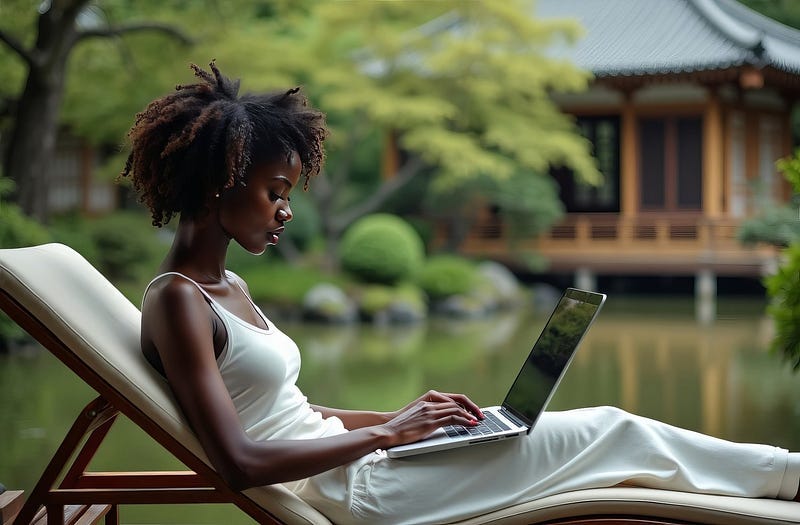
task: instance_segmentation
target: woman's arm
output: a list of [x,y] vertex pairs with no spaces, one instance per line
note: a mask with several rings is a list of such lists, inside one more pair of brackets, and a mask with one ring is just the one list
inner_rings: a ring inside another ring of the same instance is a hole
[[238,489],[304,478],[352,461],[376,450],[418,440],[439,427],[448,424],[468,425],[474,421],[474,415],[452,399],[420,401],[407,407],[393,419],[379,423],[382,418],[362,415],[352,421],[369,425],[337,436],[306,440],[253,441],[244,431],[232,401],[219,372],[214,353],[212,326],[207,303],[194,285],[180,278],[159,283],[150,289],[143,310],[143,342],[155,345],[162,360],[167,378],[178,402],[213,465],[231,487]]
[[340,419],[348,430],[353,430],[370,426],[379,425],[386,423],[395,417],[396,413],[381,412],[338,409],[311,404],[311,408],[315,411],[321,413],[324,418],[335,417]]
[[311,405],[312,409],[320,413],[325,417],[335,416],[341,419],[347,429],[352,430],[369,426],[384,424],[394,419],[404,412],[409,410],[419,403],[430,402],[454,402],[479,419],[483,419],[484,417],[477,405],[464,395],[439,392],[432,390],[400,409],[392,412],[363,411],[338,409],[316,405]]

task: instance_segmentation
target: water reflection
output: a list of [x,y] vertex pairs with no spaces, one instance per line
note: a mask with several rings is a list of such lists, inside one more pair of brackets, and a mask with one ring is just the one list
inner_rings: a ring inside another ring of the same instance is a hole
[[[684,427],[739,441],[766,442],[800,451],[800,376],[765,351],[770,335],[770,323],[762,318],[763,303],[719,301],[716,320],[704,325],[695,320],[693,299],[630,300],[611,296],[585,340],[551,403],[552,410],[608,404]],[[304,357],[300,385],[313,402],[346,408],[396,409],[429,388],[466,392],[481,404],[497,404],[503,397],[547,317],[546,312],[520,311],[480,321],[432,321],[428,324],[396,327],[328,327],[280,323],[281,328],[298,341]],[[80,408],[93,396],[92,392],[48,353],[0,357],[0,483],[30,490]],[[118,422],[93,465],[96,469],[168,469],[179,465],[131,423]],[[198,510],[176,506],[169,509],[141,507],[123,508],[123,521],[143,523],[250,523],[236,511],[218,506]]]
[[[564,409],[608,403],[645,416],[733,440],[768,442],[800,450],[800,375],[794,375],[778,359],[766,352],[771,324],[761,316],[760,309],[749,303],[729,305],[712,324],[695,321],[691,299],[669,301],[661,313],[649,303],[622,302],[615,307],[612,297],[587,337],[551,403],[551,409]],[[448,322],[440,320],[425,326],[374,329],[367,327],[351,328],[332,345],[328,328],[288,325],[283,327],[305,350],[301,386],[314,402],[355,408],[393,409],[430,388],[469,393],[480,404],[496,404],[501,400],[547,316],[528,311],[509,313],[482,322]]]

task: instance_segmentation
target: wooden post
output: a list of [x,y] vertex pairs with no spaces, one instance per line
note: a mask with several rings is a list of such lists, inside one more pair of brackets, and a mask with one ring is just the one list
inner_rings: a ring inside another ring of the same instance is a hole
[[382,180],[390,180],[395,177],[399,168],[399,148],[397,136],[397,132],[394,130],[388,130],[385,135],[382,159]]
[[625,91],[621,114],[621,151],[620,174],[621,208],[621,216],[626,217],[635,217],[638,212],[639,194],[638,159],[638,134],[635,108],[633,102],[633,91]]
[[702,172],[703,182],[703,211],[705,216],[711,218],[717,218],[721,216],[722,210],[723,166],[723,144],[722,111],[718,93],[716,88],[709,88],[709,95],[705,110],[703,122],[703,168]]

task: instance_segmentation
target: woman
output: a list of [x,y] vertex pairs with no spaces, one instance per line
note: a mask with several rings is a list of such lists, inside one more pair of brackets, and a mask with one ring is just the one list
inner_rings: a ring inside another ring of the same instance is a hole
[[[210,73],[192,65],[199,80],[151,103],[137,118],[129,134],[132,149],[122,175],[131,178],[158,227],[180,214],[175,240],[156,277],[146,289],[142,311],[142,349],[149,362],[165,376],[213,465],[231,486],[239,489],[282,482],[337,523],[447,522],[563,491],[628,483],[652,487],[740,496],[798,498],[800,456],[771,446],[734,444],[605,407],[544,414],[529,437],[394,461],[386,457],[382,449],[418,440],[444,424],[474,425],[483,417],[478,407],[464,395],[430,391],[396,412],[350,411],[309,404],[296,385],[300,362],[298,348],[251,302],[245,282],[225,269],[226,253],[231,239],[255,255],[276,244],[291,218],[290,192],[319,172],[324,157],[323,142],[327,133],[323,114],[311,108],[297,89],[275,94],[238,96],[238,84],[223,76],[212,61]],[[487,474],[493,482],[487,484],[479,474]]]

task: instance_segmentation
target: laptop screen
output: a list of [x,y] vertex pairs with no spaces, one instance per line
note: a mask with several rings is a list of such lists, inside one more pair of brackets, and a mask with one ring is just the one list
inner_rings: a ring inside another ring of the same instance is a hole
[[546,406],[573,357],[574,353],[602,305],[606,296],[602,294],[569,288],[563,294],[533,347],[502,405],[528,425],[533,425]]

